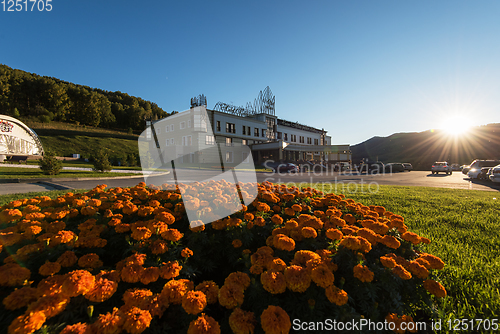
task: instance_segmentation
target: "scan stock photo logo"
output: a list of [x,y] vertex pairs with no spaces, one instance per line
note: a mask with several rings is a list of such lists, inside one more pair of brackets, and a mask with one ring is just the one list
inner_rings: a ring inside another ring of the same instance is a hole
[[192,228],[219,220],[243,209],[243,205],[247,206],[251,204],[257,196],[258,192],[256,173],[251,152],[248,146],[230,142],[217,144],[205,106],[196,106],[186,111],[174,114],[163,119],[153,122],[149,121],[146,129],[140,136],[138,141],[140,157],[146,184],[162,188],[178,189],[181,194],[185,209]]

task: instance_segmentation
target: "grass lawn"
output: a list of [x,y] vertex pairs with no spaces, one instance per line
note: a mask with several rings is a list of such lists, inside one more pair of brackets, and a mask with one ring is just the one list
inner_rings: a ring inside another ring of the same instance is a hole
[[98,177],[110,177],[139,175],[141,174],[129,173],[122,173],[112,172],[104,173],[87,171],[67,170],[61,170],[58,175],[48,175],[44,174],[40,169],[34,168],[10,167],[0,167],[0,179],[35,178],[75,178]]
[[[380,186],[376,192],[360,189],[354,193],[345,193],[346,197],[366,205],[380,205],[391,211],[404,217],[409,230],[432,240],[431,244],[425,246],[424,250],[441,258],[446,264],[444,269],[439,272],[439,280],[447,290],[448,297],[436,300],[434,319],[442,322],[442,333],[451,333],[450,327],[457,325],[456,319],[496,319],[500,312],[500,274],[500,231],[498,227],[500,193],[488,191],[477,191],[419,187]],[[13,200],[26,197],[28,194],[0,195],[0,206]],[[56,197],[67,191],[54,191],[41,193],[30,193],[30,197],[44,195]],[[485,332],[483,329],[475,332]],[[461,332],[472,332],[468,330]]]

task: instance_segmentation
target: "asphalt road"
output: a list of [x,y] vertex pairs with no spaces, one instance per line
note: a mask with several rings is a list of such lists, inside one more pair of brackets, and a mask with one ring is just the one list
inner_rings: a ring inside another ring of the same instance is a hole
[[[329,189],[339,193],[353,190],[358,185],[363,184],[372,187],[379,185],[417,186],[475,190],[500,191],[500,183],[494,183],[487,181],[472,181],[460,172],[455,172],[451,175],[440,174],[434,175],[426,171],[416,171],[387,174],[344,173],[319,171],[315,173],[301,173],[297,174],[262,172],[257,172],[257,182],[267,181],[275,183],[285,183],[298,186],[305,183],[315,183],[323,186],[325,190]],[[34,192],[58,189],[90,189],[101,184],[105,184],[109,187],[131,187],[142,181],[142,178],[129,178],[125,179],[98,179],[77,181],[73,180],[58,180],[54,182],[32,183],[6,183],[0,185],[0,195],[5,194]],[[203,181],[214,177],[213,172],[193,169],[195,170],[184,170],[182,181],[195,180]],[[148,184],[152,183],[156,184],[173,183],[173,173],[148,180]]]

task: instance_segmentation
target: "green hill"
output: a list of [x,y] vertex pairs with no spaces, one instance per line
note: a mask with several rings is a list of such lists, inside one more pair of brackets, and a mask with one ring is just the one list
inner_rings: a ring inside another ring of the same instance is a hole
[[397,133],[387,137],[374,137],[362,143],[351,146],[354,163],[359,163],[362,158],[381,161],[385,163],[394,162],[410,162],[416,170],[428,170],[434,161],[446,161],[450,163],[469,164],[475,159],[500,159],[500,124],[489,124],[471,129],[468,134],[457,136],[452,136],[442,131],[428,131],[416,133]]

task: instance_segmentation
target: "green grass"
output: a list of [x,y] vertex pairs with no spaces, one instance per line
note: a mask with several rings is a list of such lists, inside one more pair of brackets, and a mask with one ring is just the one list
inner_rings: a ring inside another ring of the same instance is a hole
[[57,175],[44,175],[40,169],[33,168],[11,167],[0,167],[0,179],[12,179],[45,178],[76,178],[99,177],[111,177],[141,175],[133,173],[123,173],[109,172],[105,173],[86,171],[67,170],[63,170]]
[[442,283],[447,289],[448,297],[437,301],[438,318],[444,323],[449,320],[460,319],[489,319],[498,318],[500,311],[500,235],[499,222],[500,192],[479,191],[421,187],[380,186],[377,191],[372,187],[372,192],[359,188],[357,192],[344,193],[347,197],[365,205],[380,205],[393,212],[402,215],[409,230],[432,240],[431,244],[426,246],[426,251],[439,257],[447,264],[439,274]]

